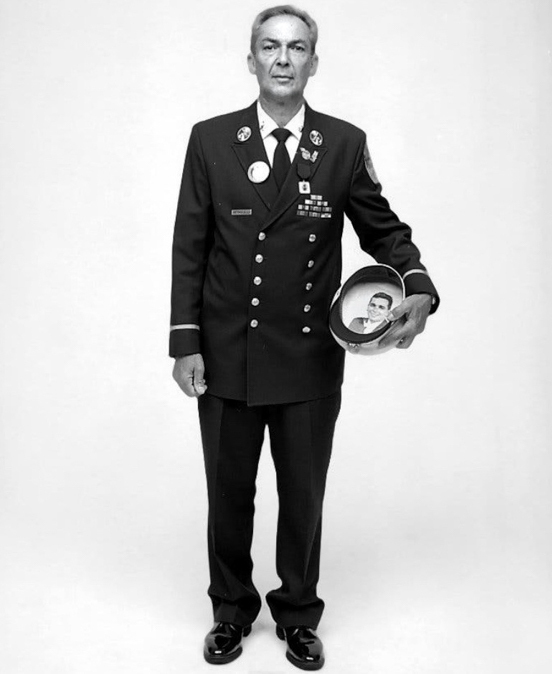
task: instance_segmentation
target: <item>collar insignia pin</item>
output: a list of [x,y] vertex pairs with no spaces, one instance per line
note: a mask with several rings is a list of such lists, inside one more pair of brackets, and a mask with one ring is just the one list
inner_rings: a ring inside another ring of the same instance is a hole
[[311,141],[314,145],[318,146],[322,145],[323,141],[323,137],[321,133],[320,132],[316,130],[312,130],[310,133],[309,137]]
[[242,143],[246,141],[250,138],[251,134],[251,128],[247,126],[245,126],[240,128],[237,132],[237,140]]

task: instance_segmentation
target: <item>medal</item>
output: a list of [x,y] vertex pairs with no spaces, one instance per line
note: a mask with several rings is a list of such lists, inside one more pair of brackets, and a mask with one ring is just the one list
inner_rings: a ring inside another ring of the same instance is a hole
[[250,181],[257,184],[266,181],[270,174],[270,170],[269,165],[262,161],[257,161],[249,166],[247,174]]
[[297,163],[297,173],[300,180],[298,184],[299,192],[301,194],[309,194],[311,190],[309,179],[311,174],[311,167],[307,164]]

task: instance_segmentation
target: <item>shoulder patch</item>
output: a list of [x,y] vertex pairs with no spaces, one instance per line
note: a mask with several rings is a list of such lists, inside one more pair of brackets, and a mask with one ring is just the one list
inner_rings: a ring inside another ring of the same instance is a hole
[[374,167],[369,151],[367,143],[365,144],[364,153],[364,161],[366,169],[371,179],[375,184],[380,184],[376,173]]

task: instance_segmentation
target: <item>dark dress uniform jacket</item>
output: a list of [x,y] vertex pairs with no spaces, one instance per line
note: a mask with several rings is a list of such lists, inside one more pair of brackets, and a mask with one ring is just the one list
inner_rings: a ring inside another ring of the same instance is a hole
[[[248,178],[248,170],[255,161],[269,164],[259,129],[255,103],[246,109],[196,124],[192,131],[185,162],[176,219],[173,248],[172,325],[199,325],[201,330],[181,329],[171,331],[170,355],[176,357],[201,352],[205,360],[205,378],[211,395],[247,401],[249,405],[287,403],[316,399],[335,393],[342,383],[345,352],[332,338],[328,325],[329,307],[341,281],[341,242],[344,214],[351,220],[363,249],[378,261],[392,266],[402,275],[411,270],[420,270],[405,277],[406,293],[437,293],[420,261],[420,253],[411,240],[411,229],[391,211],[372,170],[364,132],[350,124],[307,108],[298,152],[279,194],[272,175],[258,184]],[[299,192],[300,181],[308,182],[308,193]]]

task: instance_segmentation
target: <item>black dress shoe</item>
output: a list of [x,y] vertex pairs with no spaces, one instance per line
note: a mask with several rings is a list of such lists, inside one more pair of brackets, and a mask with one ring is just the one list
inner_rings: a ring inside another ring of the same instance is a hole
[[242,652],[241,640],[250,634],[251,630],[251,625],[244,627],[232,623],[220,622],[215,624],[211,631],[205,636],[204,649],[204,657],[206,661],[212,664],[226,664],[236,659]]
[[289,661],[300,669],[307,670],[317,670],[322,668],[324,664],[324,659],[323,646],[321,641],[314,630],[308,627],[302,626],[288,627],[284,628],[277,625],[276,632],[278,638],[287,642],[287,649],[286,656]]

